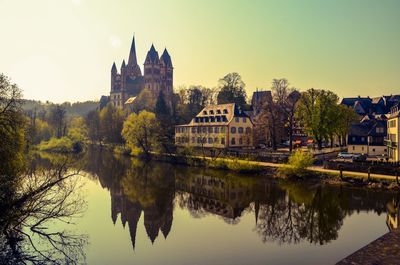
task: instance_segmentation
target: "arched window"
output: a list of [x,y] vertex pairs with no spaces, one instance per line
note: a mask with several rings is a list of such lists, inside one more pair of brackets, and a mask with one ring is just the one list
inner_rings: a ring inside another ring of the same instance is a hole
[[234,134],[236,133],[236,127],[231,127],[231,133]]
[[243,127],[239,127],[238,129],[238,133],[242,134],[244,131]]

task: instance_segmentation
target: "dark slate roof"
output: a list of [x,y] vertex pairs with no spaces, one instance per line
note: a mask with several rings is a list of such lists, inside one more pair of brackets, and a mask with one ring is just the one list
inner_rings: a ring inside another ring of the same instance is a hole
[[[382,137],[386,136],[386,134],[387,122],[383,120],[379,120],[371,119],[373,120],[367,119],[369,120],[363,120],[362,122],[358,123],[352,125],[349,132],[349,136],[382,136]],[[384,129],[383,133],[377,133],[375,129],[375,128],[379,126],[384,128]]]
[[388,96],[384,96],[372,98],[366,97],[343,98],[341,104],[351,107],[355,108],[356,112],[361,115],[372,114],[386,114],[390,112],[390,108],[400,101],[400,95],[392,95]]
[[133,36],[130,52],[128,61],[128,65],[132,66],[133,65],[137,65],[137,61],[135,45],[135,40],[134,36]]
[[172,61],[170,56],[167,50],[168,49],[164,49],[164,51],[160,59],[161,63],[163,63],[165,66],[172,67]]
[[244,110],[243,110],[236,104],[235,103],[234,110],[234,117],[249,117]]
[[158,53],[155,49],[153,43],[150,49],[147,54],[146,58],[145,63],[159,63],[159,57]]
[[112,69],[110,69],[114,72],[118,71],[117,70],[115,62],[114,62],[112,66]]

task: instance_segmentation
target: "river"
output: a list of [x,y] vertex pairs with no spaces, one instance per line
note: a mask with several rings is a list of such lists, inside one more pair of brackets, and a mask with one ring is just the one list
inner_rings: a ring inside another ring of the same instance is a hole
[[[257,175],[252,176],[235,174],[231,172],[208,170],[157,162],[146,162],[114,155],[108,151],[92,150],[74,161],[74,167],[81,169],[80,183],[84,185],[79,191],[86,202],[85,211],[70,224],[55,222],[54,226],[61,230],[67,229],[88,237],[88,244],[83,248],[87,264],[281,264],[333,264],[394,228],[393,215],[386,209],[397,209],[398,194],[393,192],[285,181]],[[46,154],[40,158],[40,164],[48,165],[61,158]]]

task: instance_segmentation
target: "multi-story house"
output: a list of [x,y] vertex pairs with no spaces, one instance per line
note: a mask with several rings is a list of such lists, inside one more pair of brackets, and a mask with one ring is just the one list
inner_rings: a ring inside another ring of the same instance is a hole
[[386,142],[388,150],[388,154],[389,160],[397,162],[400,161],[400,152],[399,148],[400,132],[399,122],[400,116],[399,104],[397,104],[391,108],[391,112],[389,117],[387,121],[387,138]]
[[206,106],[189,124],[183,125],[179,125],[175,127],[175,143],[178,145],[184,145],[202,147],[213,147],[217,148],[238,147],[253,147],[253,132],[254,126],[249,116],[236,105],[232,103],[230,104],[225,104]]
[[348,136],[348,151],[351,153],[365,154],[371,156],[382,155],[387,154],[387,147],[385,143],[385,139],[387,134],[387,123],[386,119],[384,115],[377,115],[376,117],[372,115],[366,115],[361,121],[360,123],[352,124]]

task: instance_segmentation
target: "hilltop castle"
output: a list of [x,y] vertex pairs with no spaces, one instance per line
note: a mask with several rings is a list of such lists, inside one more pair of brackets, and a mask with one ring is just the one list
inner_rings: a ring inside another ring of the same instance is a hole
[[111,88],[109,101],[116,107],[124,108],[125,104],[133,102],[135,97],[141,93],[143,89],[148,89],[156,101],[160,93],[163,93],[166,102],[168,106],[171,106],[173,91],[173,67],[171,58],[167,50],[165,48],[160,58],[153,44],[147,54],[144,64],[144,72],[143,76],[137,61],[135,44],[135,40],[133,36],[128,62],[127,65],[123,59],[119,74],[115,62],[113,64],[111,70]]

